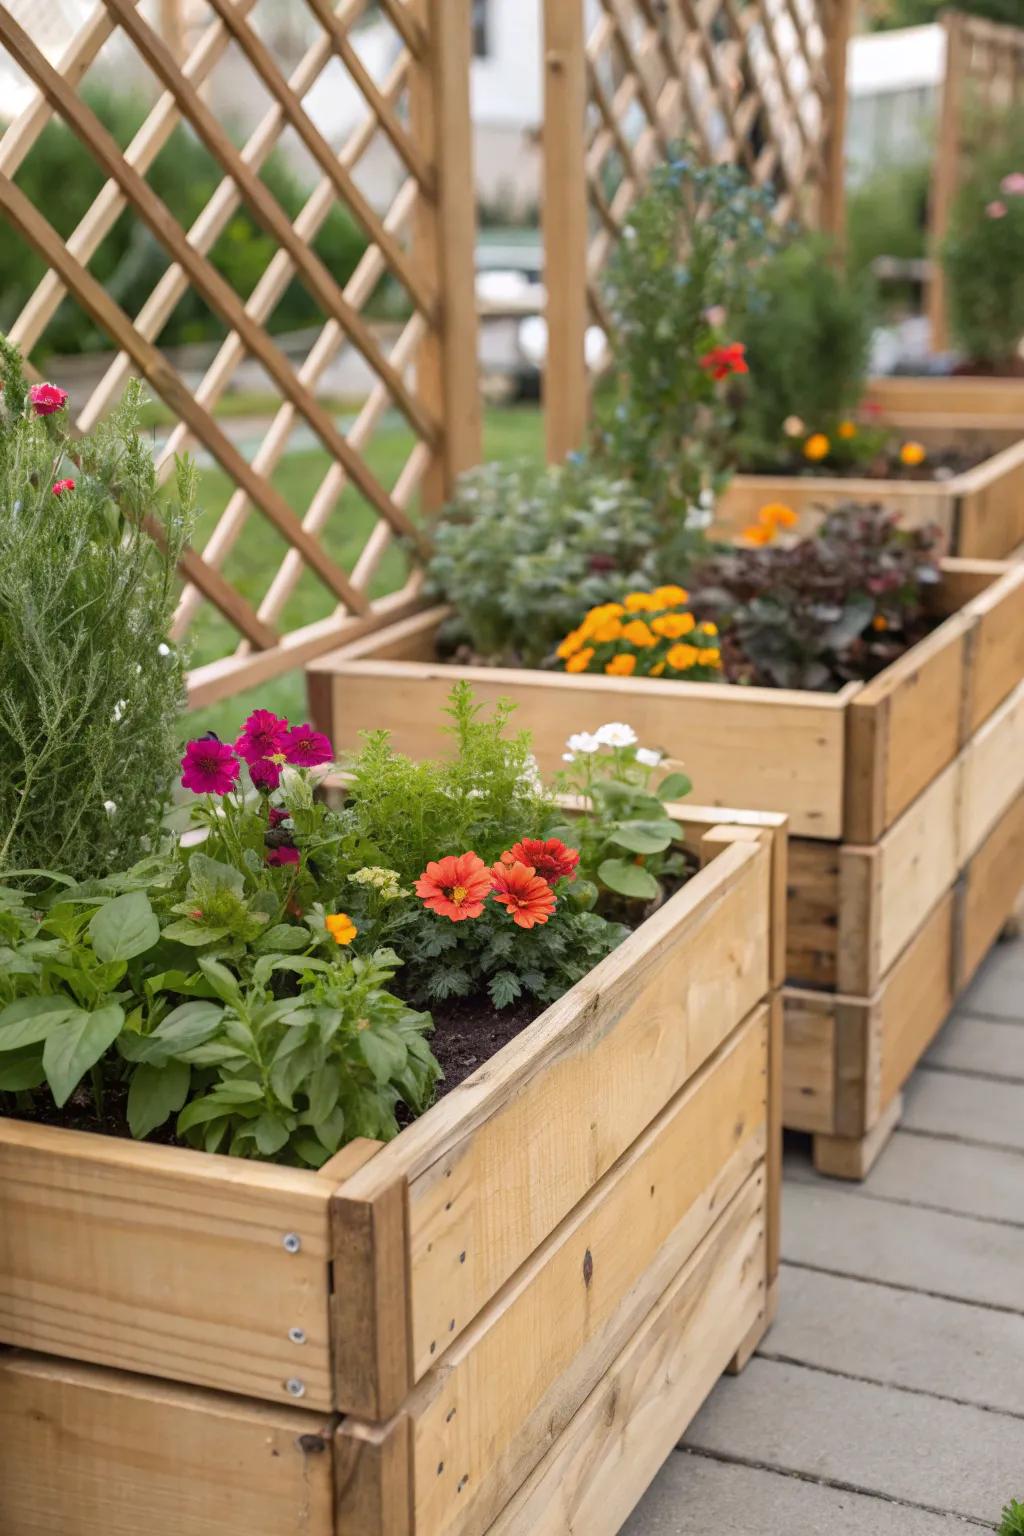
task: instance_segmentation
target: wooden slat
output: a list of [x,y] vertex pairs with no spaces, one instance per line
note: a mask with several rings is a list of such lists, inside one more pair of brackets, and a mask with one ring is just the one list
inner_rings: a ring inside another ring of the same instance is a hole
[[883,1109],[892,1102],[939,1029],[954,1001],[954,960],[956,891],[949,891],[886,978],[878,1004],[880,1036],[880,1102]]
[[808,1132],[828,1133],[834,1130],[835,1090],[833,1065],[835,1049],[835,1023],[834,1000],[827,994],[787,988],[784,995],[784,1043],[783,1122],[787,1128]]
[[670,1105],[533,1257],[446,1357],[443,1370],[431,1373],[409,1400],[407,1411],[413,1423],[417,1536],[487,1529],[542,1455],[546,1441],[560,1433],[712,1228],[716,1218],[760,1167],[763,1199],[766,1118],[767,1010],[761,1007]]
[[[327,1272],[329,1184],[308,1173],[185,1150],[6,1120],[0,1121],[0,1341],[179,1381],[288,1402],[287,1379],[303,1382],[303,1404],[323,1410],[331,1405]],[[283,1241],[292,1232],[300,1239],[300,1251],[290,1253]],[[296,1345],[287,1334],[301,1328],[306,1342]]]
[[763,1275],[764,1235],[757,1217],[761,1194],[755,1176],[724,1214],[687,1267],[675,1280],[525,1483],[491,1527],[487,1536],[562,1536],[569,1531],[585,1531],[590,1536],[615,1536],[716,1382],[740,1340],[750,1332],[764,1306]]
[[864,978],[840,974],[840,990],[872,992],[931,910],[954,882],[961,863],[957,822],[960,798],[960,765],[956,761],[943,771],[883,837],[877,849],[876,906],[871,918],[874,946]]
[[332,1461],[328,1420],[297,1408],[278,1408],[60,1360],[0,1351],[0,1499],[4,1536],[172,1536],[276,1536],[294,1532],[307,1536],[333,1536]]
[[959,837],[961,863],[974,854],[989,831],[1015,799],[1024,781],[1024,680],[968,742],[963,752]]
[[411,1473],[411,1439],[409,1419],[401,1414],[384,1426],[363,1424],[353,1419],[343,1419],[338,1426],[334,1438],[335,1521],[331,1536],[409,1536],[413,1529]]
[[835,987],[837,983],[837,960],[839,940],[839,911],[840,847],[833,842],[793,839],[789,847],[786,979],[793,985],[803,987]]
[[972,621],[963,614],[954,615],[861,690],[849,703],[847,731],[847,771],[844,837],[854,843],[873,843],[956,755],[960,742],[960,714],[965,675],[966,638]]
[[587,94],[583,40],[583,6],[556,4],[548,0],[544,7],[545,91],[544,176],[548,193],[543,202],[548,338],[545,377],[545,413],[546,451],[549,462],[558,463],[584,443],[589,401],[584,345],[587,322],[587,180],[584,133]]
[[966,870],[961,920],[958,938],[960,952],[955,956],[957,986],[966,986],[1006,922],[1016,909],[1024,882],[1024,795],[1019,795],[978,848]]

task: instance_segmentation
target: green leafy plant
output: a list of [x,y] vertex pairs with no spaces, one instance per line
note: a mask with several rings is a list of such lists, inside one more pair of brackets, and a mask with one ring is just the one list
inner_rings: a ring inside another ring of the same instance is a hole
[[629,479],[657,510],[664,524],[660,574],[671,580],[683,575],[710,519],[710,507],[733,467],[735,414],[747,370],[735,329],[750,282],[773,246],[770,199],[733,166],[704,166],[681,150],[652,173],[648,190],[635,202],[608,269],[605,298],[610,321],[611,377],[600,403],[597,456],[613,475]]
[[883,508],[849,503],[830,512],[815,535],[790,544],[770,542],[723,551],[692,577],[696,604],[717,615],[727,673],[733,681],[792,688],[837,689],[851,679],[872,677],[919,638],[927,624],[926,596],[939,580],[940,534],[936,527],[901,529],[897,518]]
[[3,383],[0,407],[0,871],[43,866],[75,876],[100,875],[137,858],[147,842],[157,840],[176,761],[177,722],[184,700],[182,660],[166,639],[176,595],[175,568],[193,514],[196,473],[188,460],[178,463],[178,506],[158,494],[151,452],[138,433],[141,390],[131,384],[119,409],[88,438],[74,442],[68,432],[62,392],[49,385],[31,398],[14,348],[0,341]]
[[1001,1522],[998,1528],[997,1536],[1024,1536],[1024,1504],[1013,1498],[1003,1509]]
[[686,775],[678,771],[667,772],[662,751],[640,746],[634,730],[623,722],[611,722],[592,732],[577,732],[568,738],[565,758],[569,765],[561,779],[564,792],[578,797],[581,809],[571,822],[556,827],[554,835],[573,838],[580,851],[580,874],[600,893],[608,893],[629,903],[650,904],[664,896],[667,882],[681,879],[685,871],[685,861],[676,845],[682,834],[681,826],[668,815],[665,806],[688,795],[692,786]]
[[1024,333],[1024,113],[1019,111],[983,125],[986,147],[976,153],[962,182],[952,212],[948,234],[940,253],[946,276],[951,326],[956,340],[970,361],[1003,373],[1019,364],[1018,350]]
[[631,585],[641,583],[654,572],[660,525],[649,502],[627,483],[611,479],[585,460],[571,460],[559,468],[494,463],[464,475],[435,532],[435,552],[428,571],[433,591],[455,606],[456,614],[441,636],[445,650],[467,645],[474,657],[535,666],[549,654],[582,610]]
[[751,284],[745,308],[735,327],[745,347],[751,376],[740,413],[739,450],[745,468],[770,471],[785,467],[799,454],[801,432],[787,430],[787,423],[801,422],[807,434],[823,432],[832,440],[832,451],[854,462],[878,452],[875,435],[862,429],[846,436],[836,429],[854,417],[864,391],[873,324],[873,292],[869,278],[848,275],[823,237],[803,234],[778,250],[762,265]]

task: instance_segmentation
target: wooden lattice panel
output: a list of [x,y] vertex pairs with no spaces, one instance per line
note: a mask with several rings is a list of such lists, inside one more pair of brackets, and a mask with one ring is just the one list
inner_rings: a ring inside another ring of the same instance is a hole
[[1024,107],[1024,28],[1002,25],[971,15],[952,11],[943,18],[946,35],[946,60],[938,150],[935,157],[931,192],[930,231],[933,265],[928,304],[933,350],[941,350],[949,344],[944,275],[936,257],[948,230],[952,207],[963,175],[977,150],[983,146],[1002,114]]
[[592,0],[545,0],[547,72],[545,218],[550,337],[548,446],[555,459],[579,442],[586,410],[581,391],[582,334],[588,316],[577,296],[584,287],[590,319],[607,328],[601,301],[602,273],[653,167],[667,158],[674,144],[686,142],[707,162],[739,164],[757,184],[773,190],[776,218],[842,232],[842,145],[845,116],[845,51],[850,19],[850,0]]
[[[422,515],[440,502],[456,472],[479,457],[473,281],[473,222],[468,93],[470,0],[286,0],[100,0],[58,56],[25,0],[0,4],[0,61],[20,88],[20,108],[0,137],[0,209],[10,238],[26,241],[49,268],[7,331],[31,360],[46,357],[49,329],[62,303],[81,307],[110,351],[100,376],[73,397],[76,430],[88,431],[120,396],[129,375],[140,375],[169,410],[170,424],[155,449],[161,480],[173,474],[175,455],[193,450],[224,492],[219,512],[184,558],[175,636],[188,637],[199,614],[217,610],[221,654],[201,656],[191,678],[193,703],[203,703],[257,683],[406,610],[416,599],[427,536]],[[102,189],[65,239],[17,184],[47,126],[57,120],[75,135],[105,179]],[[129,218],[161,254],[159,277],[141,305],[126,311],[90,268],[120,218]],[[183,129],[201,145],[214,171],[211,194],[187,229],[178,222],[146,177]],[[190,378],[160,346],[165,328],[183,301],[199,303],[222,333]],[[124,80],[148,102],[144,120],[127,145],[117,143],[92,107],[87,86],[97,78]],[[215,260],[218,242],[231,239],[241,212],[266,240],[267,260],[247,293],[226,279]],[[338,208],[359,228],[366,249],[344,279],[317,251],[318,235]],[[218,408],[244,367],[271,397],[271,414],[239,431]],[[324,378],[342,357],[356,359],[365,387],[347,419],[324,396]],[[318,481],[300,506],[281,489],[281,470],[299,444],[317,449]],[[297,214],[286,212],[264,176],[273,156],[284,155],[305,192]],[[401,424],[402,464],[388,477],[373,467],[373,441],[386,417]],[[275,310],[298,282],[315,321],[287,339],[276,335]],[[340,143],[331,143],[311,102],[345,91],[353,102]],[[245,552],[260,519],[274,529],[274,561],[254,572]],[[400,544],[405,580],[388,598],[371,595],[382,563]],[[289,628],[289,603],[301,583],[315,586],[317,621]],[[374,324],[365,311],[386,283],[396,323]],[[356,28],[372,10],[376,73]],[[398,188],[383,208],[376,194],[383,182]]]

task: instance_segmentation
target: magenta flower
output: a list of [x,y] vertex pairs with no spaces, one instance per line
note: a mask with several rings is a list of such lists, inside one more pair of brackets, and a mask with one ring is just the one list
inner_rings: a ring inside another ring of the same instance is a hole
[[287,809],[274,806],[269,807],[269,827],[276,828],[289,818],[290,813]]
[[67,478],[54,483],[52,487],[52,495],[59,496],[75,489],[76,484],[75,480],[71,478]]
[[269,760],[261,759],[249,764],[249,772],[252,783],[258,789],[270,791],[276,789],[279,785],[281,773],[280,766],[276,763]]
[[987,205],[985,211],[987,216],[991,219],[996,220],[1004,218],[1007,213],[1007,207],[1001,200],[994,200]]
[[261,759],[266,759],[284,753],[290,723],[286,719],[275,715],[268,710],[258,709],[251,714],[246,721],[242,733],[234,744],[235,751],[250,765]]
[[1005,194],[1013,196],[1024,196],[1024,172],[1011,172],[1004,177],[1000,184],[1001,191]]
[[332,761],[334,755],[332,746],[327,736],[317,731],[310,724],[303,724],[290,729],[284,750],[289,764],[311,767]]
[[288,845],[268,850],[265,862],[271,866],[277,866],[296,865],[300,863],[300,854],[297,848]]
[[68,399],[68,393],[51,383],[42,383],[30,387],[28,394],[29,400],[37,416],[48,416],[56,413],[63,409]]
[[181,779],[182,786],[198,794],[206,793],[224,795],[231,791],[239,775],[240,766],[230,747],[212,735],[191,741],[187,744],[185,756],[181,761],[183,772]]

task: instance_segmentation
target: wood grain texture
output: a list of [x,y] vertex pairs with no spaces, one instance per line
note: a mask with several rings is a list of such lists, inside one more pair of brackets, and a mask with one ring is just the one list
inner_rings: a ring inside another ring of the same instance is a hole
[[961,864],[958,831],[961,785],[961,764],[956,760],[936,778],[883,837],[877,848],[877,911],[871,920],[876,939],[875,951],[862,985],[852,979],[842,982],[843,990],[873,992],[929,913],[954,882]]
[[787,948],[786,979],[794,986],[832,988],[837,985],[840,896],[840,845],[830,842],[794,838],[789,845],[788,895],[786,936]]
[[333,1355],[333,1399],[340,1411],[377,1422],[395,1414],[412,1383],[407,1307],[408,1295],[406,1192],[404,1180],[393,1181],[366,1200],[349,1194],[344,1183],[331,1199],[331,1250],[335,1281],[330,1303]]
[[884,1110],[900,1090],[942,1024],[954,1001],[954,917],[957,895],[952,889],[941,901],[885,979],[875,1004],[879,1014],[880,1040],[880,1106]]
[[[6,1343],[287,1403],[286,1379],[303,1381],[307,1406],[330,1408],[331,1392],[328,1322],[328,1182],[311,1173],[198,1152],[0,1119],[0,1338]],[[302,1247],[293,1254],[282,1245],[287,1234],[296,1234]],[[306,1341],[298,1346],[288,1338],[291,1328],[301,1328]]]
[[965,710],[965,736],[973,736],[1024,677],[1024,563],[1019,563],[1008,570],[970,603],[968,611],[975,622],[968,651],[967,702]]
[[813,1158],[815,1171],[822,1175],[853,1181],[861,1181],[865,1179],[884,1150],[902,1115],[903,1101],[900,1095],[892,1100],[872,1129],[862,1136],[850,1138],[816,1135],[813,1142]]
[[17,1353],[0,1354],[0,1524],[5,1536],[210,1536],[334,1536],[330,1424],[322,1416],[296,1408],[280,1408],[150,1380],[110,1370]]
[[971,619],[962,613],[954,615],[862,689],[849,703],[847,734],[847,786],[844,840],[855,843],[873,843],[956,756],[961,740],[960,708],[965,674],[966,636],[971,627]]
[[334,1435],[335,1522],[331,1536],[409,1536],[413,1529],[411,1470],[411,1443],[410,1420],[400,1414],[385,1425],[367,1425],[350,1418],[342,1419]]
[[1024,782],[1024,681],[1022,681],[972,738],[963,751],[959,831],[959,851],[961,864],[970,859],[993,827],[1016,798]]
[[956,979],[959,987],[965,987],[1015,909],[1024,883],[1024,794],[1020,794],[974,854],[966,870],[960,928],[958,938],[960,951],[956,959]]
[[958,494],[959,552],[986,558],[1001,558],[1010,554],[1024,539],[1024,440],[1005,449],[955,482]]
[[783,1123],[788,1128],[808,1132],[831,1132],[834,1128],[835,1102],[834,1060],[835,1050],[835,1024],[834,999],[829,994],[786,988],[783,995],[784,1025]]
[[759,1218],[762,1193],[756,1174],[723,1214],[691,1261],[662,1297],[602,1379],[489,1530],[488,1536],[566,1536],[566,1532],[586,1532],[590,1536],[615,1536],[725,1368],[741,1339],[745,1338],[764,1310],[764,1232]]
[[901,376],[872,377],[867,386],[867,395],[880,409],[886,419],[901,425],[906,417],[914,420],[929,419],[941,426],[955,426],[965,418],[973,419],[987,418],[1001,425],[1016,425],[1024,432],[1024,381],[1019,379],[954,376]]

